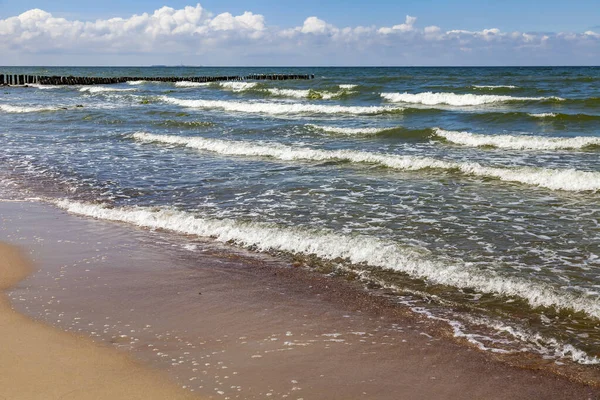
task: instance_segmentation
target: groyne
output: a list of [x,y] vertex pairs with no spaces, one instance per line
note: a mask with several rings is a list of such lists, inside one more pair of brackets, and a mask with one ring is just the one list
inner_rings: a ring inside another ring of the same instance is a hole
[[0,85],[17,86],[21,86],[31,84],[54,85],[81,85],[114,84],[122,83],[130,81],[142,81],[175,82],[188,81],[201,83],[208,82],[235,81],[260,80],[305,80],[314,79],[314,74],[252,74],[244,76],[197,76],[175,77],[94,77],[72,76],[50,76],[34,75],[12,74],[0,74]]

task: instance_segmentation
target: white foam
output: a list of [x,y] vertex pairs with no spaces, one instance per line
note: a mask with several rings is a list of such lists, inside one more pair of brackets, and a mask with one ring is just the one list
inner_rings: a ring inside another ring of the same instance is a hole
[[117,88],[102,86],[85,86],[79,89],[80,92],[98,93],[109,92],[125,92],[134,91],[138,89],[130,88]]
[[11,113],[31,113],[35,112],[54,111],[61,109],[60,107],[38,106],[17,106],[5,104],[0,104],[0,110],[4,112]]
[[375,135],[393,128],[389,127],[372,127],[354,128],[346,127],[326,126],[311,124],[307,124],[306,126],[323,131],[329,133],[333,133],[347,135]]
[[558,115],[554,113],[531,113],[527,115],[529,115],[533,117],[540,118],[550,118],[555,117]]
[[595,318],[600,318],[600,302],[595,298],[579,293],[568,292],[523,278],[505,276],[483,270],[462,262],[443,261],[430,257],[423,248],[401,246],[397,243],[367,236],[349,236],[321,230],[311,230],[300,228],[285,228],[270,224],[222,219],[202,218],[186,212],[163,208],[107,208],[99,205],[63,200],[57,202],[58,206],[72,213],[108,220],[124,222],[151,229],[164,229],[186,234],[213,238],[221,242],[227,242],[259,251],[282,251],[311,255],[330,260],[340,258],[355,264],[365,263],[374,267],[402,272],[416,278],[425,279],[432,283],[477,290],[481,292],[520,297],[527,300],[534,307],[541,306],[582,311]]
[[468,132],[448,131],[438,128],[434,128],[435,135],[443,138],[453,143],[473,147],[491,146],[504,149],[525,150],[550,150],[573,149],[581,149],[593,145],[600,146],[600,137],[594,137],[551,138],[547,137],[516,135],[492,135],[476,134]]
[[477,319],[473,322],[491,327],[497,331],[503,333],[507,333],[519,340],[523,342],[530,343],[534,345],[535,350],[541,354],[550,356],[554,358],[567,358],[580,364],[593,365],[600,364],[600,359],[594,356],[590,356],[586,353],[570,344],[565,344],[560,342],[554,338],[545,337],[539,333],[516,328],[497,321],[492,321],[488,319]]
[[294,103],[266,102],[248,102],[213,100],[187,100],[175,98],[167,96],[162,96],[161,99],[166,102],[186,107],[208,109],[219,109],[227,111],[251,113],[260,113],[277,115],[286,114],[311,113],[322,114],[377,114],[386,112],[401,111],[403,108],[387,106],[351,106],[329,105]]
[[230,81],[226,82],[220,82],[219,84],[222,88],[230,90],[236,92],[244,91],[252,89],[256,87],[257,83],[253,82],[233,81]]
[[347,90],[342,90],[335,92],[320,91],[312,89],[289,89],[271,88],[266,89],[266,91],[275,96],[287,97],[296,98],[315,98],[328,100],[350,93],[352,93]]
[[446,161],[428,157],[421,157],[369,152],[353,150],[327,150],[298,147],[276,144],[268,144],[203,138],[199,137],[186,137],[171,135],[159,135],[139,132],[132,135],[134,139],[145,142],[158,142],[181,145],[192,148],[226,155],[271,157],[276,159],[288,161],[300,160],[307,161],[318,161],[335,160],[362,163],[376,164],[386,167],[399,170],[412,171],[428,169],[436,169],[450,171],[459,171],[463,174],[520,183],[542,187],[554,190],[577,191],[600,191],[600,172],[591,172],[568,169],[563,170],[527,167],[498,167],[484,166],[475,162],[466,162]]
[[265,90],[275,96],[289,97],[296,98],[306,98],[309,96],[310,90],[294,89],[269,88]]
[[338,85],[340,89],[352,89],[358,86],[359,85],[353,84],[341,84],[339,85]]
[[489,89],[504,88],[513,89],[517,88],[517,86],[511,85],[473,85],[474,88],[483,89]]
[[208,86],[212,83],[208,82],[197,82],[185,81],[181,81],[179,82],[175,82],[175,86],[178,87],[199,87]]
[[562,98],[554,97],[519,97],[500,95],[454,94],[456,93],[439,93],[427,92],[412,94],[406,93],[381,93],[381,97],[389,101],[394,102],[413,103],[427,105],[471,106],[488,104],[515,101],[536,101],[553,99],[556,100],[563,100]]
[[147,83],[149,81],[142,80],[139,80],[135,81],[127,81],[127,84],[132,85],[139,85]]
[[29,82],[28,86],[31,87],[44,90],[48,90],[60,88],[62,86],[56,85],[46,85],[30,83]]

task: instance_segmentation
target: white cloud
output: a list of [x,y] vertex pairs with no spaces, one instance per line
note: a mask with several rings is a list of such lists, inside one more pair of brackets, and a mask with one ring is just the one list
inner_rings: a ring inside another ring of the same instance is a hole
[[178,10],[166,6],[154,11],[125,18],[99,19],[95,21],[81,21],[55,17],[46,11],[35,8],[20,15],[0,20],[0,49],[5,64],[46,64],[49,59],[61,59],[60,63],[97,63],[110,64],[118,60],[124,63],[134,63],[138,60],[171,60],[176,55],[179,62],[222,64],[344,64],[429,64],[562,64],[566,63],[600,64],[600,34],[590,30],[584,33],[562,32],[555,33],[517,32],[504,32],[496,28],[469,31],[460,28],[444,30],[437,26],[418,27],[416,17],[407,15],[402,23],[390,26],[371,26],[337,27],[316,16],[308,16],[300,26],[283,29],[266,23],[264,16],[247,11],[237,16],[227,12],[213,16],[198,3]]

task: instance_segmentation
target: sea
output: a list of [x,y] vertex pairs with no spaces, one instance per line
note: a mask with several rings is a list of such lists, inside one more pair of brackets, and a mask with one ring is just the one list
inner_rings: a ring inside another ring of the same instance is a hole
[[26,198],[46,202],[74,214],[170,232],[191,252],[194,237],[223,243],[227,248],[269,253],[294,266],[352,281],[423,317],[446,324],[453,335],[483,351],[501,354],[534,354],[554,364],[600,365],[600,67],[353,68],[65,67],[0,67],[0,73],[69,76],[214,76],[264,73],[316,75],[313,80],[237,81],[214,83],[133,81],[113,85],[0,87],[0,190],[3,198]]

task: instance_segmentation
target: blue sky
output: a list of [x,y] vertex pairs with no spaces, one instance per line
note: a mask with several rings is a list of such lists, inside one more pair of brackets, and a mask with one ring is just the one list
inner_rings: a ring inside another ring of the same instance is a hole
[[385,0],[359,1],[355,0],[237,1],[204,0],[199,4],[195,1],[122,1],[28,0],[14,1],[0,0],[0,50],[3,55],[1,63],[9,65],[37,64],[116,65],[172,64],[211,65],[578,65],[600,65],[600,0],[559,1],[555,0],[540,1],[512,0],[497,1]]
[[[502,30],[541,31],[551,32],[564,31],[583,32],[600,26],[600,2],[596,0],[567,1],[563,0],[530,1],[526,0],[500,0],[492,1],[470,0],[457,1],[439,0],[370,0],[314,0],[280,1],[272,0],[236,1],[206,0],[201,2],[203,7],[215,13],[229,12],[235,15],[248,11],[264,15],[268,23],[285,27],[297,26],[307,17],[315,15],[337,26],[378,25],[394,25],[406,15],[415,15],[424,23],[452,30],[458,23],[462,29],[477,30],[488,28],[498,28]],[[10,17],[34,8],[40,8],[55,15],[86,20],[119,16],[124,17],[154,10],[166,5],[175,9],[196,4],[192,1],[168,1],[110,0],[88,1],[66,0],[24,0],[20,1],[0,0],[0,18]]]

